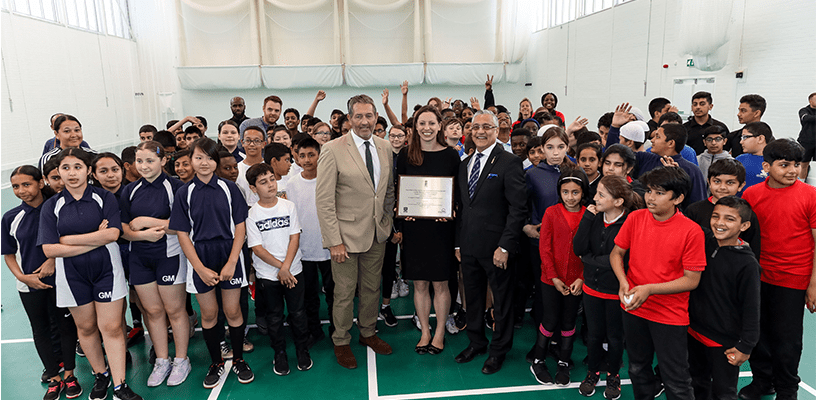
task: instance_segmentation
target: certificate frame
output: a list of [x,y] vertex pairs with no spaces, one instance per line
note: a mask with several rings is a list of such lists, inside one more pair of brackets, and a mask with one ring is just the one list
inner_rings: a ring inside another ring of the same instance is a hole
[[417,219],[453,219],[454,193],[454,176],[444,176],[400,175],[396,199],[397,218],[404,218],[409,217]]

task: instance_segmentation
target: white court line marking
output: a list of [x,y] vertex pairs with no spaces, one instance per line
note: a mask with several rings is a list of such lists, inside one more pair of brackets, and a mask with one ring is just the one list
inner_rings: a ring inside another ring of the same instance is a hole
[[816,396],[816,389],[815,389],[806,383],[802,381],[799,384],[799,386],[811,394],[815,396]]
[[367,350],[368,393],[369,400],[375,400],[380,398],[378,392],[377,370],[376,361],[376,355],[370,347],[366,346]]
[[0,340],[0,344],[7,344],[26,343],[30,343],[34,341],[33,338],[26,338],[24,339],[18,339]]
[[231,359],[226,361],[224,366],[225,372],[222,374],[216,387],[212,389],[210,395],[208,396],[208,400],[217,400],[222,390],[224,385],[227,378],[230,374],[232,363]]

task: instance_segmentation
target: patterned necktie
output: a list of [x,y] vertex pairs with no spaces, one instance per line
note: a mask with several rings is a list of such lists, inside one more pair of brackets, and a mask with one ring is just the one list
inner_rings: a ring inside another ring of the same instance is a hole
[[474,194],[479,177],[480,173],[480,169],[481,165],[480,160],[483,155],[482,153],[476,153],[476,159],[472,167],[470,176],[468,184],[469,186],[469,195],[472,200]]
[[366,166],[370,176],[372,182],[374,185],[374,178],[373,163],[372,156],[370,148],[371,143],[367,141],[364,142],[364,143],[366,147],[365,152],[365,158]]

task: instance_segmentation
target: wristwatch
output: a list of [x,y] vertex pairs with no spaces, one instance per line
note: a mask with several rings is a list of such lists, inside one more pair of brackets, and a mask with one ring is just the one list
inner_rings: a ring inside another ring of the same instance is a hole
[[501,247],[499,247],[499,249],[502,253],[507,254],[508,252],[507,250]]

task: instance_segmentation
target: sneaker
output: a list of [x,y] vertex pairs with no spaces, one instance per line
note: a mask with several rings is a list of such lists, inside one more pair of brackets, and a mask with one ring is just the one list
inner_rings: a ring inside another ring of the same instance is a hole
[[162,384],[171,372],[172,364],[170,359],[161,359],[157,358],[154,364],[153,370],[149,376],[147,382],[147,387],[156,387]]
[[379,312],[379,317],[383,319],[386,326],[393,327],[397,326],[397,320],[389,304],[386,308],[381,308]]
[[750,384],[744,387],[740,390],[738,395],[739,399],[744,400],[759,400],[761,397],[775,394],[775,389],[770,385],[766,386],[761,384],[757,381],[753,380]]
[[303,371],[309,370],[313,366],[313,362],[307,349],[302,349],[297,351],[297,366],[298,370]]
[[59,399],[62,392],[65,388],[64,382],[60,380],[61,381],[50,381],[48,385],[47,391],[42,400],[55,400]]
[[399,297],[400,295],[400,290],[399,279],[396,279],[393,284],[392,287],[391,291],[390,296],[391,299],[395,299]]
[[243,342],[243,352],[246,353],[250,353],[255,350],[253,349],[255,348],[254,344],[249,341],[245,335]]
[[233,362],[232,371],[237,375],[239,383],[246,384],[252,382],[254,379],[254,374],[244,359],[238,359]]
[[203,384],[204,388],[211,389],[217,386],[222,374],[224,373],[224,361],[216,364],[211,364],[205,377]]
[[76,377],[72,375],[72,376],[65,378],[64,381],[66,387],[65,392],[68,399],[78,398],[83,392],[81,387]]
[[447,318],[445,326],[448,333],[452,335],[456,334],[460,332],[456,326],[453,314],[449,314]]
[[188,316],[189,320],[189,330],[190,328],[189,337],[193,338],[195,334],[195,326],[198,322],[198,316],[196,311],[194,310],[192,315]]
[[621,396],[621,384],[619,375],[612,376],[608,374],[606,384],[606,388],[604,392],[604,398],[610,400],[618,400]]
[[412,316],[412,321],[416,328],[416,329],[421,331],[421,324],[416,313],[415,312]]
[[274,367],[273,369],[274,373],[280,376],[288,375],[290,371],[288,363],[287,355],[285,351],[280,351],[275,354],[273,362]]
[[403,279],[400,279],[399,288],[399,297],[406,297],[408,296],[410,292],[408,283]]
[[652,397],[657,398],[664,393],[665,389],[664,384],[661,382],[657,382],[656,385],[655,395]]
[[127,334],[126,347],[129,348],[143,340],[144,336],[144,329],[141,327],[134,327],[129,330]]
[[538,362],[533,363],[530,368],[531,371],[538,382],[543,385],[553,385],[553,379],[546,366],[545,362],[539,359]]
[[132,391],[127,384],[123,382],[119,387],[119,388],[114,390],[114,394],[113,396],[114,400],[143,400],[143,398]]
[[172,369],[168,378],[167,379],[167,386],[175,386],[179,385],[185,381],[191,370],[191,364],[189,358],[175,358],[172,364]]
[[104,400],[107,396],[108,388],[111,384],[110,372],[106,375],[102,373],[94,373],[95,381],[90,393],[89,400]]
[[85,357],[85,354],[80,345],[79,341],[77,341],[75,352],[76,354],[77,355],[81,357]]
[[233,352],[231,346],[230,346],[224,341],[223,340],[220,344],[222,358],[225,360],[234,358],[233,357]]
[[[52,377],[48,376],[47,375],[47,371],[44,367],[41,377],[41,383],[46,383],[46,384],[51,382],[50,378]],[[58,373],[63,373],[64,371],[64,364],[62,361],[59,365],[60,368]]]
[[567,386],[570,382],[570,378],[569,365],[567,362],[559,361],[558,364],[557,372],[555,377],[555,381],[556,385],[563,386]]
[[600,374],[597,372],[593,372],[589,371],[585,379],[581,383],[579,387],[579,393],[584,396],[588,397],[594,395],[596,386],[599,380]]
[[460,308],[458,312],[456,314],[454,320],[456,328],[460,331],[464,331],[466,329],[467,325],[467,320],[466,311],[462,308]]

